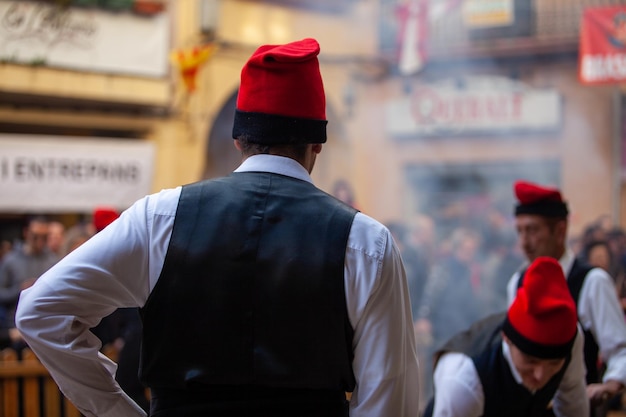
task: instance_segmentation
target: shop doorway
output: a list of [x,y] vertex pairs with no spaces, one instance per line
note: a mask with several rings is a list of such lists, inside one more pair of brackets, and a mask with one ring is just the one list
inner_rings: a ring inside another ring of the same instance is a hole
[[241,155],[236,149],[233,144],[232,134],[233,122],[235,113],[238,89],[234,92],[227,100],[220,110],[212,126],[209,134],[208,147],[205,160],[205,166],[202,179],[207,179],[219,177],[230,174],[241,162]]

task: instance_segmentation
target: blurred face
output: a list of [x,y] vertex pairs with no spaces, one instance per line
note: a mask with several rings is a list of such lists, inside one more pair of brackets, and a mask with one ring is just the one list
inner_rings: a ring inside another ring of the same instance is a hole
[[39,254],[43,252],[47,244],[48,232],[48,224],[44,222],[32,221],[28,227],[25,238],[28,246],[32,254]]
[[49,248],[54,252],[58,252],[61,248],[64,242],[64,234],[65,230],[63,225],[55,222],[56,223],[50,223],[48,230],[48,239],[47,243]]
[[559,260],[565,251],[565,244],[567,224],[565,220],[550,220],[542,216],[527,214],[516,215],[515,222],[519,246],[530,263],[540,256],[549,256]]
[[479,247],[479,243],[478,240],[471,237],[468,237],[462,241],[457,250],[456,255],[458,259],[464,262],[471,262],[474,258],[476,254]]
[[610,266],[610,255],[608,247],[605,245],[595,245],[590,251],[588,257],[588,261],[590,265],[602,268],[607,271],[609,270]]
[[533,392],[542,388],[549,382],[551,378],[559,372],[565,363],[565,358],[555,359],[542,359],[525,354],[505,337],[505,340],[509,346],[511,355],[511,359],[515,367],[522,379],[522,383],[529,391]]

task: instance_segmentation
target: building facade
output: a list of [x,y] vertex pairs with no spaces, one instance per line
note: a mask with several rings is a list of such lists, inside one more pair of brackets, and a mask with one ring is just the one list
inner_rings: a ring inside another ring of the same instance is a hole
[[[313,2],[293,1],[200,0],[133,2],[151,10],[96,10],[90,7],[61,9],[52,2],[0,1],[5,36],[16,49],[4,48],[0,68],[0,147],[4,147],[4,190],[14,201],[0,208],[0,217],[9,223],[23,214],[41,212],[61,217],[69,224],[91,213],[91,206],[111,204],[122,210],[135,198],[157,190],[229,173],[240,161],[229,136],[241,68],[256,46],[315,36],[322,46],[320,60],[328,98],[329,139],[312,175],[318,185],[331,193],[338,180],[350,183],[359,209],[383,221],[407,221],[421,213],[432,217],[446,230],[460,223],[470,223],[490,210],[510,218],[513,201],[511,184],[518,177],[561,186],[572,207],[572,230],[577,233],[600,216],[609,215],[618,226],[626,222],[622,176],[622,95],[620,85],[584,86],[577,79],[579,21],[586,4],[552,0],[453,1],[350,0]],[[90,153],[111,162],[98,146],[103,145],[140,167],[134,170],[150,177],[131,184],[87,183],[83,171],[96,172],[92,163],[63,165],[62,154],[84,162]],[[195,90],[184,84],[182,56],[212,47],[195,71]],[[73,196],[46,195],[52,189],[44,173],[78,183]],[[43,27],[50,32],[42,41],[50,55],[40,52],[25,22],[38,22],[38,37]],[[67,25],[62,31],[43,16],[46,11]],[[37,155],[35,162],[24,163],[20,155]],[[119,27],[118,43],[107,43],[105,38],[113,36]],[[84,140],[97,145],[78,150]],[[35,205],[28,197],[44,196]],[[622,3],[608,0],[596,6]]]

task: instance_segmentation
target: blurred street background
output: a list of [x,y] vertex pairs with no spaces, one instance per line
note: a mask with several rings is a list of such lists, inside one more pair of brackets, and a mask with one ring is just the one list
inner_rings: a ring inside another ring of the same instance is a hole
[[[231,132],[241,66],[258,46],[314,37],[321,45],[320,61],[326,89],[329,138],[312,174],[319,187],[388,225],[401,246],[407,270],[421,355],[427,355],[437,337],[440,322],[418,323],[426,284],[433,268],[453,261],[469,275],[469,287],[455,302],[466,322],[506,308],[505,284],[522,262],[513,223],[513,181],[521,179],[559,187],[570,207],[569,245],[580,255],[591,240],[604,240],[611,251],[604,266],[613,276],[619,297],[625,296],[624,275],[626,268],[626,71],[626,0],[64,0],[48,1],[0,0],[0,256],[23,245],[28,218],[41,214],[61,226],[55,252],[62,257],[93,233],[93,211],[102,206],[121,212],[139,198],[162,189],[227,174],[239,165],[239,156],[232,143]],[[429,396],[429,369],[424,365],[423,397]]]

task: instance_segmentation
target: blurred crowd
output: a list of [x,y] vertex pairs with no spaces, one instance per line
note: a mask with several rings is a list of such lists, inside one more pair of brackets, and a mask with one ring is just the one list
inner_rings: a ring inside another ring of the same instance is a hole
[[[21,238],[8,238],[0,231],[2,238],[0,246],[0,349],[11,348],[20,354],[26,345],[15,325],[15,311],[20,292],[29,287],[45,272],[60,260],[103,229],[120,215],[114,208],[98,207],[87,220],[68,227],[61,222],[41,215],[31,216],[26,219]],[[91,331],[101,340],[102,350],[115,355],[118,363],[118,370],[116,378],[125,391],[134,398],[136,402],[146,410],[149,406],[144,387],[140,384],[137,375],[141,334],[141,321],[137,309],[119,309],[105,318]]]
[[0,255],[0,348],[11,347],[18,349],[24,346],[19,334],[15,328],[14,317],[16,305],[21,291],[31,286],[37,278],[66,255],[95,234],[95,229],[91,221],[83,222],[68,228],[61,222],[42,215],[34,215],[26,218],[20,236],[9,236],[12,234],[1,230]]

